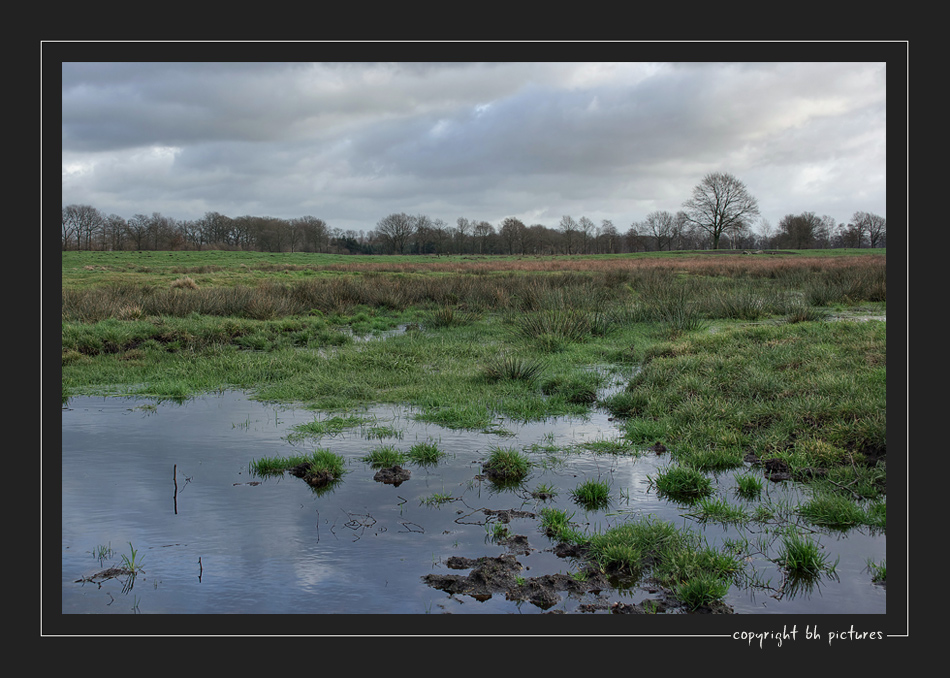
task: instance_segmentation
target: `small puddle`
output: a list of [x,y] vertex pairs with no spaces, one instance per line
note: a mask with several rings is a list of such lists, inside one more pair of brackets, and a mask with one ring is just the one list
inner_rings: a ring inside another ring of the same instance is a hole
[[[326,416],[308,409],[255,402],[238,392],[227,392],[176,403],[117,398],[72,398],[62,413],[62,613],[458,613],[609,612],[656,597],[647,590],[569,584],[581,565],[569,554],[555,552],[555,544],[540,530],[538,514],[545,506],[566,509],[580,530],[600,530],[631,518],[650,515],[701,531],[712,546],[742,535],[732,528],[699,524],[684,516],[687,510],[657,497],[647,479],[666,465],[669,454],[619,455],[593,452],[597,442],[617,440],[618,428],[606,413],[529,423],[501,420],[505,435],[453,430],[415,420],[411,409],[383,405],[357,412],[375,423],[318,438],[294,436],[295,428]],[[885,538],[854,530],[843,536],[821,535],[822,544],[838,561],[837,580],[825,581],[812,593],[778,599],[734,585],[724,600],[736,613],[885,613],[886,591],[871,584],[866,563],[885,559]],[[253,460],[311,452],[321,446],[345,457],[347,474],[327,492],[318,492],[294,475],[261,478],[248,471]],[[410,474],[398,482],[384,482],[361,457],[384,443],[405,451],[418,442],[434,442],[446,455],[437,465],[402,464]],[[495,445],[525,450],[535,466],[524,485],[503,490],[483,478],[481,464]],[[606,509],[586,511],[572,502],[570,492],[588,477],[609,481],[612,501]],[[496,566],[501,576],[521,577],[521,597],[509,595],[501,588],[466,593],[461,579]],[[134,547],[141,570],[130,588],[127,577],[101,575],[121,566]],[[792,497],[801,489],[790,483],[771,483],[767,490],[777,502]],[[716,478],[718,493],[729,498],[733,472]],[[555,493],[544,498],[531,492],[543,484]],[[506,527],[507,539],[495,539],[497,525]],[[764,578],[776,575],[762,562]]]

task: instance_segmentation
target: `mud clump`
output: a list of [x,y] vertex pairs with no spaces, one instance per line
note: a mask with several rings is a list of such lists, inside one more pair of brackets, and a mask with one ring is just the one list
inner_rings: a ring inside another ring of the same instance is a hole
[[290,474],[303,480],[313,487],[318,488],[327,486],[338,479],[333,473],[327,470],[319,469],[314,468],[310,463],[302,463],[287,470]]
[[496,594],[504,594],[507,600],[526,601],[546,610],[561,601],[560,592],[576,594],[595,593],[607,587],[607,580],[601,575],[594,574],[582,581],[565,574],[556,574],[525,578],[518,575],[524,568],[514,555],[505,554],[495,557],[482,557],[473,559],[455,556],[448,559],[445,564],[451,569],[471,569],[469,575],[453,575],[431,574],[422,577],[428,585],[451,594],[464,594],[483,602]]
[[409,479],[412,472],[397,465],[391,467],[380,469],[374,476],[374,480],[386,484],[391,484],[397,487],[403,482]]
[[100,571],[92,575],[82,577],[81,579],[75,581],[75,583],[85,583],[89,582],[96,583],[100,583],[107,580],[125,576],[135,575],[133,571],[124,567],[111,567]]

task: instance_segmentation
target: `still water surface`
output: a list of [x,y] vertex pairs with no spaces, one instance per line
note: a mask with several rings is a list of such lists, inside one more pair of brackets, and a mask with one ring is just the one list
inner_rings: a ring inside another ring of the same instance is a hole
[[[456,613],[544,613],[535,604],[506,601],[502,593],[482,602],[427,587],[421,578],[428,573],[467,574],[446,568],[447,558],[493,556],[507,552],[488,535],[492,522],[481,509],[537,511],[544,505],[567,509],[581,528],[594,531],[648,513],[704,534],[712,545],[738,534],[731,528],[696,524],[685,508],[658,498],[647,481],[667,464],[667,455],[617,456],[577,450],[555,454],[544,449],[618,437],[617,426],[601,413],[529,424],[498,421],[510,435],[457,431],[414,420],[409,409],[386,406],[361,412],[402,433],[402,438],[372,439],[368,426],[330,437],[293,440],[293,427],[326,416],[311,410],[257,402],[238,392],[224,392],[177,403],[120,398],[72,398],[62,413],[62,613],[128,614],[133,613]],[[819,534],[820,542],[838,562],[837,579],[824,581],[815,589],[778,600],[763,592],[734,586],[725,600],[738,613],[885,613],[886,590],[872,584],[865,566],[885,559],[885,537],[852,530],[845,535]],[[261,479],[248,471],[254,459],[310,452],[318,446],[346,457],[348,472],[332,491],[320,494],[293,476]],[[383,443],[403,449],[430,440],[448,455],[435,466],[406,465],[412,477],[397,487],[373,480],[375,470],[359,458]],[[501,490],[475,477],[493,446],[524,448],[536,465],[522,490]],[[527,536],[532,551],[517,556],[528,576],[579,570],[577,563],[556,557],[536,518],[514,518],[510,532]],[[570,491],[588,477],[610,481],[613,505],[604,511],[587,512],[571,502]],[[110,566],[120,566],[133,547],[144,570],[125,591],[122,580],[81,581]],[[650,594],[637,590],[603,592],[600,598],[635,604]],[[526,492],[542,483],[560,488],[557,497],[544,503]],[[553,610],[571,612],[593,599],[563,596]],[[790,483],[768,486],[770,496],[803,491]],[[422,501],[436,493],[452,495],[455,501],[429,506]],[[765,559],[753,565],[767,578],[781,579]],[[733,472],[717,478],[719,495],[727,497]],[[111,549],[111,558],[96,557],[103,547]]]

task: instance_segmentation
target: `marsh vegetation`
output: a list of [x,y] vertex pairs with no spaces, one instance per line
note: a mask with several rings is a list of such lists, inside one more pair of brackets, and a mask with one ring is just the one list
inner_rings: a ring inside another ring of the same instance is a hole
[[[485,437],[479,471],[500,493],[514,491],[542,504],[532,513],[547,540],[573,549],[575,581],[605,575],[619,591],[647,578],[668,594],[664,602],[688,611],[719,606],[730,588],[766,590],[779,597],[836,574],[834,562],[811,535],[817,530],[886,531],[886,323],[862,320],[886,315],[886,256],[878,253],[743,255],[723,253],[558,258],[474,257],[342,257],[225,252],[141,253],[63,252],[62,387],[64,404],[79,396],[123,396],[181,403],[204,393],[239,390],[262,402],[295,404],[316,414],[287,432],[288,443],[319,446],[306,454],[259,456],[248,470],[264,478],[294,471],[314,489],[349,483],[350,464],[360,462],[375,470],[452,464],[453,451],[440,441],[406,439],[400,421],[377,421],[367,410],[382,403],[406,408],[413,421]],[[664,462],[648,477],[648,490],[692,521],[695,530],[618,506],[630,506],[631,488],[590,474],[569,485],[528,487],[532,477],[578,453],[622,459],[652,456]],[[512,441],[516,425],[587,416],[607,412],[614,428],[611,435],[571,449],[539,441],[527,446]],[[436,487],[416,502],[430,511],[449,510],[457,497]],[[794,482],[803,493],[793,506],[772,502],[768,486]],[[364,440],[363,453],[344,459],[334,449],[336,438],[350,435]],[[758,556],[782,573],[778,584],[745,564]],[[494,513],[483,525],[500,541],[515,535]],[[703,533],[709,525],[729,525],[730,538],[710,544]],[[612,516],[607,528],[575,519],[574,511]],[[867,564],[867,581],[886,578],[884,562]],[[522,592],[541,582],[522,580]]]

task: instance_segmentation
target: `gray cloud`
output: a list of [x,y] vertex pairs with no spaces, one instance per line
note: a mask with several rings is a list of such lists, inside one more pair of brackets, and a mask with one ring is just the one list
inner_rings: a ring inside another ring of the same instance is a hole
[[707,171],[728,171],[741,178],[758,198],[764,216],[774,224],[786,214],[809,210],[845,221],[858,209],[886,215],[886,71],[884,63],[542,63],[64,63],[62,96],[63,204],[84,203],[125,216],[156,211],[178,218],[195,218],[207,211],[289,217],[311,214],[341,228],[369,228],[391,211],[422,212],[451,223],[460,216],[497,222],[507,215],[555,226],[563,214],[611,220],[621,228],[659,208],[675,212]]

